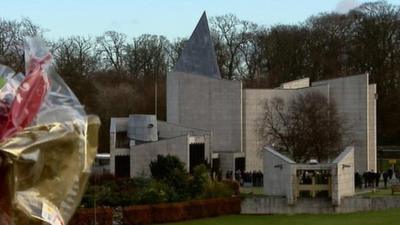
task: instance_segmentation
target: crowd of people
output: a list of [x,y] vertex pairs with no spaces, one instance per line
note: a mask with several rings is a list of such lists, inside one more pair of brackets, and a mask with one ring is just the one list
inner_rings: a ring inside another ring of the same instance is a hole
[[[355,172],[355,187],[359,189],[366,188],[375,188],[380,187],[380,181],[382,180],[385,188],[387,188],[388,182],[390,180],[394,177],[400,179],[400,171],[394,171],[391,169],[386,170],[388,171],[383,172],[379,172],[369,171],[362,173]],[[263,185],[263,173],[260,171],[251,171],[253,172],[246,171],[236,170],[234,174],[232,170],[228,170],[225,175],[225,179],[232,180],[234,179],[239,182],[241,186],[245,186],[262,187]]]
[[388,170],[384,172],[380,172],[368,171],[361,174],[361,173],[356,172],[355,175],[355,187],[360,189],[365,188],[375,188],[379,187],[380,181],[383,180],[384,187],[387,188],[388,181],[392,179],[394,178],[392,177],[400,178],[400,174],[399,171],[393,171],[392,169],[388,169]]

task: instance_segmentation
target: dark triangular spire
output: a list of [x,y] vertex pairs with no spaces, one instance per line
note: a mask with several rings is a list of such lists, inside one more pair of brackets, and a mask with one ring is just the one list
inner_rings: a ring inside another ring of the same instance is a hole
[[192,73],[209,77],[214,78],[221,79],[221,77],[211,36],[208,24],[206,13],[204,12],[191,36],[189,40],[186,42],[181,54],[174,68],[174,71],[181,72]]

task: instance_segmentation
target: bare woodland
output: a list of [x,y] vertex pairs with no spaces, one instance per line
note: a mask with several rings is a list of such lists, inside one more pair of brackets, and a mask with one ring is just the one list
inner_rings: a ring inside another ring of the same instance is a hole
[[[224,79],[243,80],[244,87],[259,88],[275,87],[284,82],[309,76],[313,81],[370,72],[370,83],[377,83],[379,96],[377,122],[378,144],[400,144],[400,105],[398,101],[400,97],[400,6],[382,2],[364,4],[346,14],[324,13],[310,17],[304,22],[294,25],[278,25],[267,27],[240,19],[230,14],[211,18],[211,28],[219,66]],[[132,37],[113,31],[107,31],[99,37],[76,36],[65,37],[55,41],[48,41],[55,58],[55,66],[57,70],[77,95],[88,112],[98,114],[102,120],[100,152],[108,152],[109,121],[111,116],[126,116],[133,113],[155,113],[155,101],[154,87],[156,81],[158,86],[157,115],[160,120],[165,119],[165,79],[167,72],[171,71],[184,45],[185,38],[174,40],[169,40],[162,36],[144,34],[138,37]],[[46,29],[28,19],[14,20],[0,19],[0,63],[7,65],[18,71],[23,71],[23,41],[25,37],[34,35],[45,36]]]

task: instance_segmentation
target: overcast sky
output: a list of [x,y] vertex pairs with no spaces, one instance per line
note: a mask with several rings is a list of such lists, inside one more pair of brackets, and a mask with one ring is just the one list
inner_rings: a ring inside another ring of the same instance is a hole
[[[323,12],[330,12],[335,11],[343,13],[367,1],[361,0],[139,0],[22,0],[0,0],[0,17],[6,19],[19,19],[26,17],[47,30],[45,36],[51,39],[56,39],[73,35],[88,35],[97,36],[109,30],[113,30],[124,33],[131,37],[139,36],[144,33],[162,35],[172,39],[179,37],[189,37],[203,11],[207,12],[208,17],[217,16],[232,13],[240,18],[268,26],[276,24],[293,24],[303,21],[310,16]],[[393,4],[400,4],[400,0],[388,0]]]

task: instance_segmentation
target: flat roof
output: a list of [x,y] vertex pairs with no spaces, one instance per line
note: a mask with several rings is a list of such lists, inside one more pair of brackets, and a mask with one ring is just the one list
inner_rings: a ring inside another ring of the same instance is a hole
[[101,159],[110,159],[110,154],[108,153],[98,153],[97,155],[96,153],[96,158]]

